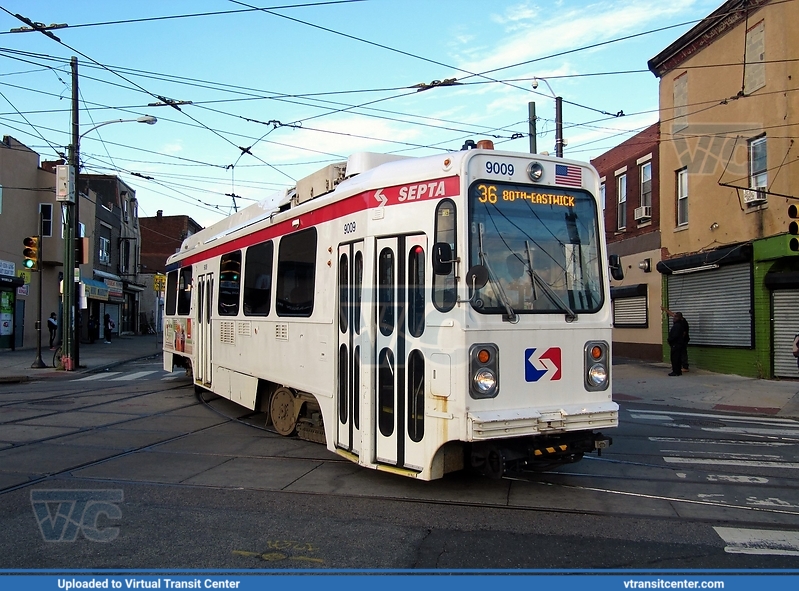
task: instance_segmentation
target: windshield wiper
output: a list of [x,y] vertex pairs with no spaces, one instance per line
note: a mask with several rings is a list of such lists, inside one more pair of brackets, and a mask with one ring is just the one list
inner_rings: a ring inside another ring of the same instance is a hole
[[533,298],[537,299],[535,287],[537,283],[543,290],[545,294],[552,304],[556,306],[559,310],[566,313],[566,320],[570,322],[576,319],[576,314],[562,298],[556,293],[551,288],[538,274],[535,270],[532,262],[533,258],[529,241],[525,240],[525,250],[527,262],[527,272],[530,277],[533,290]]
[[511,304],[509,299],[502,286],[490,265],[487,254],[483,249],[483,237],[484,227],[481,222],[479,225],[479,237],[478,244],[479,250],[478,254],[482,265],[488,270],[489,278],[496,293],[501,301],[507,312],[506,317],[509,322],[516,323],[519,319]]

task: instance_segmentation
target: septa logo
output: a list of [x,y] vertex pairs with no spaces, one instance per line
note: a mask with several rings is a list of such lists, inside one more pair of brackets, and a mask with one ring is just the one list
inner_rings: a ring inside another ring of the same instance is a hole
[[525,378],[526,382],[536,382],[545,376],[549,376],[550,381],[560,380],[562,375],[561,368],[561,349],[558,347],[552,347],[539,353],[537,348],[530,348],[525,350]]

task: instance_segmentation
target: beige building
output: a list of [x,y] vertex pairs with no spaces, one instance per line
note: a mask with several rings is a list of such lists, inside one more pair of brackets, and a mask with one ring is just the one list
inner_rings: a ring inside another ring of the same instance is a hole
[[[0,275],[3,279],[0,283],[0,350],[35,346],[37,341],[36,323],[38,312],[39,272],[42,280],[42,342],[44,350],[49,347],[46,320],[52,312],[59,312],[59,273],[62,267],[64,245],[61,230],[61,207],[55,197],[55,174],[40,168],[39,155],[10,136],[4,136],[0,148]],[[38,235],[40,211],[42,215],[41,270],[37,272],[27,271],[23,265],[23,242],[26,237]]]
[[795,35],[799,16],[799,3],[764,0],[730,0],[649,61],[649,68],[660,80],[661,145],[660,150],[660,217],[662,260],[656,267],[663,275],[663,290],[669,309],[683,311],[691,326],[690,356],[693,364],[710,369],[761,377],[799,377],[790,349],[792,338],[799,330],[799,253],[789,247],[789,205],[799,203],[799,146],[794,145],[799,132],[799,36]]

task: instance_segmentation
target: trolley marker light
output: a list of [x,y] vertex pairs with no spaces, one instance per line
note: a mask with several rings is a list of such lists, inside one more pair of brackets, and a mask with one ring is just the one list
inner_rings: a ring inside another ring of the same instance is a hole
[[472,377],[470,391],[471,396],[476,399],[493,398],[498,395],[499,387],[498,358],[498,348],[493,344],[476,344],[471,347],[469,356],[470,358],[470,374]]
[[585,386],[588,391],[597,391],[606,390],[609,386],[609,347],[607,343],[603,341],[597,342],[596,341],[586,343],[584,348]]

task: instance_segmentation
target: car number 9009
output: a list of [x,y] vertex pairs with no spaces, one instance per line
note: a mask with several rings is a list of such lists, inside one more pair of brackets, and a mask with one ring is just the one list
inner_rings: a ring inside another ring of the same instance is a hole
[[353,222],[348,222],[344,224],[343,228],[344,232],[344,234],[348,234],[356,232],[356,222],[352,221]]
[[486,173],[490,173],[495,174],[512,176],[514,173],[514,165],[509,163],[488,161],[485,163]]

